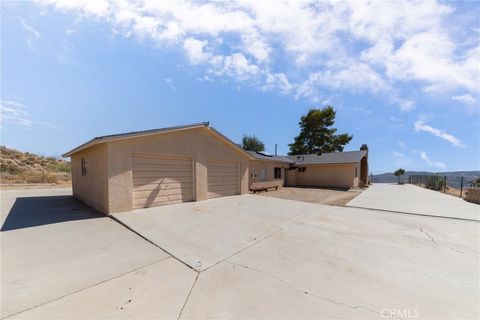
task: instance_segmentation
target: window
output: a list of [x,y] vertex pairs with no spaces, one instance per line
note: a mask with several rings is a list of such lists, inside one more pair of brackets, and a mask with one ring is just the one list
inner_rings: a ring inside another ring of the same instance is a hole
[[82,176],[85,176],[87,173],[87,162],[85,157],[82,157],[81,160],[81,168]]
[[280,167],[275,167],[274,170],[274,179],[280,179],[282,178],[281,174],[281,170],[282,171]]
[[299,167],[298,170],[298,172],[305,172],[306,168],[307,167]]
[[261,181],[265,181],[267,179],[266,172],[266,168],[260,168],[260,179]]
[[356,166],[355,167],[355,177],[357,177],[358,176],[357,171],[358,170]]

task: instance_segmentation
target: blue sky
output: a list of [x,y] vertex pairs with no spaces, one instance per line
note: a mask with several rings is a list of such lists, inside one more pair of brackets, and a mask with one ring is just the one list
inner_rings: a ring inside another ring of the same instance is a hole
[[334,2],[268,2],[238,1],[217,3],[178,1],[145,2],[111,1],[48,1],[37,2],[1,2],[1,143],[10,147],[46,155],[59,155],[95,136],[206,121],[236,142],[240,141],[243,134],[254,134],[264,142],[271,153],[277,143],[279,153],[288,153],[288,145],[298,133],[298,119],[311,108],[331,104],[337,111],[336,126],[340,133],[347,132],[355,136],[345,150],[357,150],[364,142],[370,146],[370,168],[374,173],[389,171],[402,167],[409,170],[447,171],[480,169],[480,4],[476,2]]

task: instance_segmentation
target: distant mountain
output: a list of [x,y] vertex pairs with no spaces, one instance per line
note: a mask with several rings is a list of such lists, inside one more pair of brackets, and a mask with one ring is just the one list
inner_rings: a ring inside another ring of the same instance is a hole
[[[461,182],[461,177],[464,176],[464,186],[468,186],[470,181],[474,180],[476,178],[480,177],[480,171],[464,171],[444,172],[440,172],[432,173],[434,172],[412,171],[406,171],[405,175],[401,176],[403,181],[408,182],[409,176],[412,175],[432,175],[436,174],[442,176],[447,176],[447,186],[455,188],[460,188]],[[373,175],[373,182],[382,183],[392,183],[397,182],[397,177],[395,177],[393,173],[385,173],[383,174]]]

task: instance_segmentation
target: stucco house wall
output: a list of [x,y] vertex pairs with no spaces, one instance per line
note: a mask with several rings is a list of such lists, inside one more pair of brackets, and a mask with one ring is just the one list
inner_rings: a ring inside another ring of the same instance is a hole
[[177,131],[108,142],[108,173],[109,181],[108,186],[109,212],[112,213],[132,210],[133,205],[132,194],[132,154],[151,153],[172,156],[184,156],[193,158],[194,174],[194,200],[207,200],[207,188],[208,184],[207,173],[207,160],[210,159],[238,161],[240,179],[239,194],[249,193],[248,180],[248,157],[233,147],[228,146],[224,141],[206,127],[202,127],[188,130]]
[[[108,187],[107,148],[106,144],[101,144],[86,149],[74,154],[71,156],[72,176],[72,186],[74,198],[75,197],[89,206],[101,212],[108,212],[109,208],[108,201]],[[85,158],[87,162],[86,165],[87,173],[82,176],[82,158]]]
[[[254,188],[259,185],[267,185],[270,187],[283,187],[285,182],[285,168],[288,168],[288,164],[281,162],[270,161],[260,160],[249,160],[249,184],[250,188]],[[274,168],[281,168],[281,179],[274,179]],[[262,168],[265,169],[266,174],[264,180],[261,179],[261,172]],[[255,173],[257,177],[251,177]]]
[[297,170],[296,173],[296,182],[298,186],[326,187],[349,188],[358,186],[358,177],[355,179],[355,168],[356,164],[328,164],[326,165],[304,165],[298,167],[304,167],[306,168],[304,172]]

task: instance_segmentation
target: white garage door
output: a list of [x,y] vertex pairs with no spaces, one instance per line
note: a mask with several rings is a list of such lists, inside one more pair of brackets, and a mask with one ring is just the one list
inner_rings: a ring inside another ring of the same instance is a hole
[[239,193],[238,164],[236,161],[208,160],[207,166],[208,178],[208,198],[214,198],[226,196],[234,195]]
[[193,169],[192,159],[186,158],[168,157],[152,155],[134,155],[132,159],[133,189],[133,207],[136,209],[193,201]]

